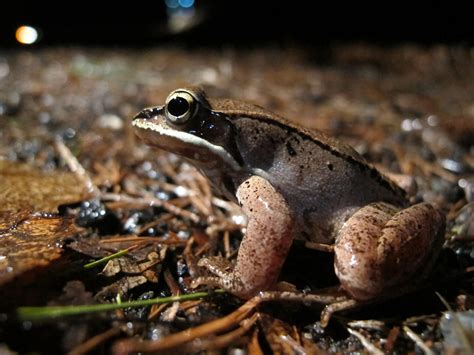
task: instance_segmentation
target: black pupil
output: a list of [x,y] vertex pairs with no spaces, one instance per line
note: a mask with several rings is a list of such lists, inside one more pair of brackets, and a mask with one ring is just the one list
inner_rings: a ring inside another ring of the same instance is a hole
[[190,106],[189,102],[185,99],[181,97],[176,97],[169,101],[168,106],[168,112],[172,115],[176,117],[182,116],[188,112],[190,108]]

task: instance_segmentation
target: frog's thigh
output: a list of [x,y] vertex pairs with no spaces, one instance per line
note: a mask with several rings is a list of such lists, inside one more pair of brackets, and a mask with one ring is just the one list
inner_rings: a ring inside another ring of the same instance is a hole
[[440,242],[445,219],[430,204],[421,203],[400,211],[395,207],[385,203],[372,203],[360,209],[346,221],[339,233],[335,247],[335,268],[341,284],[354,298],[362,300],[373,298],[380,294],[386,288],[403,282],[413,276],[432,256],[432,250],[438,249],[435,244]]

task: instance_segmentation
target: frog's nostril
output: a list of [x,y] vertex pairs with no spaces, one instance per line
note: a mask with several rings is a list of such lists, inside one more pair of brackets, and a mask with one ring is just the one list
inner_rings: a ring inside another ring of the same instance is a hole
[[150,109],[145,109],[141,111],[133,118],[135,119],[140,118],[144,119],[148,119],[152,117],[153,115],[152,110]]

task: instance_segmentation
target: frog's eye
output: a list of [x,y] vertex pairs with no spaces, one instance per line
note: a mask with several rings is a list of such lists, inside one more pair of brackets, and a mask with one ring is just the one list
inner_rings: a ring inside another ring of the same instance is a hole
[[195,98],[189,93],[185,91],[176,91],[169,95],[166,101],[165,110],[167,118],[173,123],[178,124],[185,123],[193,116],[196,111],[197,106],[197,102]]

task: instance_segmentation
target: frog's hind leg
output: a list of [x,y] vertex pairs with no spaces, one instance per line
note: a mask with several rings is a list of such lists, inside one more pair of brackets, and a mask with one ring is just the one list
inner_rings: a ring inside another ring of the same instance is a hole
[[377,298],[385,291],[390,288],[407,282],[423,269],[429,269],[429,265],[435,258],[443,240],[444,230],[444,217],[429,204],[421,203],[400,211],[395,207],[386,203],[372,203],[360,209],[345,222],[338,235],[335,247],[335,270],[343,288],[354,298],[361,301]]

